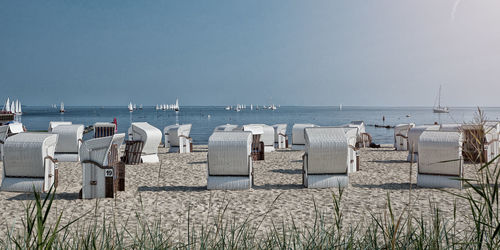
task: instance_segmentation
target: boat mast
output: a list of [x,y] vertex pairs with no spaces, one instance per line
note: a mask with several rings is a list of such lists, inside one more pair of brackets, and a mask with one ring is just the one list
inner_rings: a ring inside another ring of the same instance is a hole
[[439,88],[438,101],[438,107],[440,108],[441,107],[440,104],[441,88],[441,84]]

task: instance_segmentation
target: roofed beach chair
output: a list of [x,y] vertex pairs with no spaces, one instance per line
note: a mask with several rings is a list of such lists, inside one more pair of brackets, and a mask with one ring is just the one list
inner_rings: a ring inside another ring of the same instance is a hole
[[169,148],[169,152],[188,153],[192,152],[192,139],[193,138],[189,137],[192,124],[186,124],[180,125],[171,125],[164,128],[164,134],[165,142],[164,144],[166,148]]
[[225,125],[220,125],[215,128],[214,131],[215,132],[220,132],[227,131],[225,132],[230,131],[237,130],[239,126],[238,125],[230,124],[223,124]]
[[57,188],[57,162],[54,158],[54,154],[58,138],[58,135],[46,133],[33,133],[29,132],[17,134],[6,139],[3,149],[3,176],[0,191],[25,192],[47,192],[53,185]]
[[251,132],[252,136],[251,153],[253,161],[265,160],[265,146],[263,140],[262,142],[262,138],[264,131],[263,127],[259,125],[245,125],[241,127],[234,131],[240,130],[244,131]]
[[115,123],[103,122],[99,122],[94,124],[94,138],[97,138],[111,136],[115,134],[116,129],[116,125]]
[[10,123],[6,126],[10,126],[9,127],[8,137],[13,135],[25,132],[25,129],[22,123],[16,122],[12,123]]
[[292,149],[295,150],[304,150],[305,148],[305,138],[304,129],[310,127],[317,127],[316,125],[312,124],[294,124],[292,128]]
[[141,157],[142,162],[147,163],[155,163],[159,162],[158,154],[158,148],[161,142],[162,138],[162,134],[160,130],[146,122],[136,122],[131,124],[131,126],[129,129],[129,140],[136,141],[143,141],[143,146],[142,150]]
[[274,145],[275,131],[273,127],[265,124],[250,124],[244,126],[261,126],[263,132],[260,138],[260,139],[264,144],[264,152],[271,152],[275,151]]
[[84,125],[78,124],[74,125],[59,125],[52,129],[52,133],[58,135],[58,140],[55,153],[55,157],[58,161],[63,162],[79,162],[79,149],[82,142],[84,129]]
[[252,132],[234,131],[232,132],[215,132],[210,136],[208,146],[208,153],[207,160],[208,164],[207,189],[238,190],[251,188],[253,181],[253,163],[251,155]]
[[349,159],[348,142],[344,128],[339,128],[325,127],[327,128],[318,127],[316,128],[305,128],[305,141],[306,139],[305,153],[303,157],[303,183],[305,187],[310,188],[346,187],[348,184]]
[[275,124],[274,126],[273,124],[274,132],[274,137],[275,147],[278,149],[284,149],[288,148],[288,137],[286,133],[287,128],[287,124]]
[[461,132],[433,131],[423,131],[420,137],[418,144],[419,155],[418,160],[418,165],[417,186],[421,187],[436,188],[462,188],[462,181],[457,179],[463,177],[463,164],[462,149],[463,137]]
[[100,198],[113,198],[118,187],[118,177],[116,172],[115,165],[117,158],[117,150],[123,142],[125,135],[122,133],[111,136],[92,139],[83,142],[80,148],[80,158],[82,165],[82,183],[81,198],[85,199]]
[[408,124],[400,124],[395,126],[394,131],[394,144],[395,150],[400,151],[404,151],[408,150],[408,131],[416,125],[414,123],[410,123]]
[[420,136],[424,131],[429,130],[437,131],[441,127],[438,125],[417,125],[419,126],[412,127],[408,132],[408,152],[407,161],[410,162],[417,162],[418,160],[418,143]]
[[354,127],[358,128],[358,134],[357,143],[356,147],[360,148],[369,147],[372,142],[372,138],[370,134],[366,132],[366,127],[364,122],[362,121],[351,121],[350,125],[349,123],[348,126],[349,127]]
[[49,123],[48,131],[50,134],[54,128],[60,125],[72,125],[72,122],[68,121],[67,122],[65,121],[52,121],[50,122]]

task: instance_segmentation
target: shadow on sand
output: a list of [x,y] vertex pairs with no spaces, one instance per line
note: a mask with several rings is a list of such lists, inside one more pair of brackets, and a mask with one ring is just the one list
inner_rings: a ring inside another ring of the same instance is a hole
[[[77,193],[56,192],[55,197],[54,195],[54,200],[78,200],[78,198],[79,194]],[[30,200],[34,200],[34,194],[32,193],[22,193],[16,196],[6,199],[11,201],[16,200],[23,201]],[[47,196],[47,193],[40,193],[40,196],[43,201]]]
[[274,169],[270,171],[276,173],[289,174],[302,174],[302,169]]
[[[394,183],[374,184],[352,184],[353,187],[363,188],[367,188],[371,189],[375,188],[377,189],[396,190],[409,190],[410,185],[407,181],[406,183]],[[418,188],[416,184],[412,182],[411,187],[412,189],[416,189]]]
[[154,186],[142,186],[138,187],[138,192],[143,192],[147,191],[154,192],[195,192],[206,191],[208,187],[204,186],[160,186],[162,187]]

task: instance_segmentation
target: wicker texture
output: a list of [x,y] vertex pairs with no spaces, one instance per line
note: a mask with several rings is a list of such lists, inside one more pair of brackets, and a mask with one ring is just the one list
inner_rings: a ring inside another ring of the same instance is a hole
[[419,174],[455,176],[460,177],[462,174],[462,148],[463,138],[461,132],[429,131],[426,131],[421,134],[418,145],[419,150],[418,169]]
[[192,126],[192,124],[183,124],[181,125],[171,125],[164,128],[165,142],[165,147],[179,147],[180,145],[180,136],[189,137]]
[[317,128],[306,128],[305,130],[306,148],[305,149],[308,156],[308,168],[307,170],[309,174],[340,174],[347,173],[348,169],[348,144],[344,128],[323,128],[319,127]]
[[306,143],[304,132],[304,129],[307,128],[312,127],[316,127],[316,125],[312,124],[294,124],[292,128],[292,144],[295,145],[305,145]]
[[2,183],[2,190],[7,191],[28,192],[32,191],[33,184],[38,191],[46,191],[54,184],[55,178],[56,164],[46,157],[54,157],[55,150],[58,136],[53,134],[43,133],[21,133],[10,137],[5,141],[4,148],[4,177]]
[[94,138],[99,138],[104,137],[111,136],[115,134],[116,126],[114,123],[103,122],[99,122],[94,124]]
[[208,146],[208,175],[229,176],[248,176],[252,171],[249,169],[252,138],[252,134],[249,132],[215,132],[210,136]]

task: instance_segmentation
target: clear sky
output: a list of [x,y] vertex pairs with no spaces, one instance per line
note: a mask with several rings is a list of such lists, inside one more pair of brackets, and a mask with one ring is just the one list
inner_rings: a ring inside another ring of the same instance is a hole
[[441,83],[443,87],[442,103],[452,106],[500,106],[500,0],[367,0],[293,1],[289,0],[213,1],[123,1],[34,1],[5,0],[0,2],[0,101],[10,97],[19,98],[25,105],[46,105],[63,101],[67,105],[127,105],[129,101],[146,105],[174,102],[178,96],[182,105],[226,105],[239,103],[295,105],[337,105],[432,106]]

